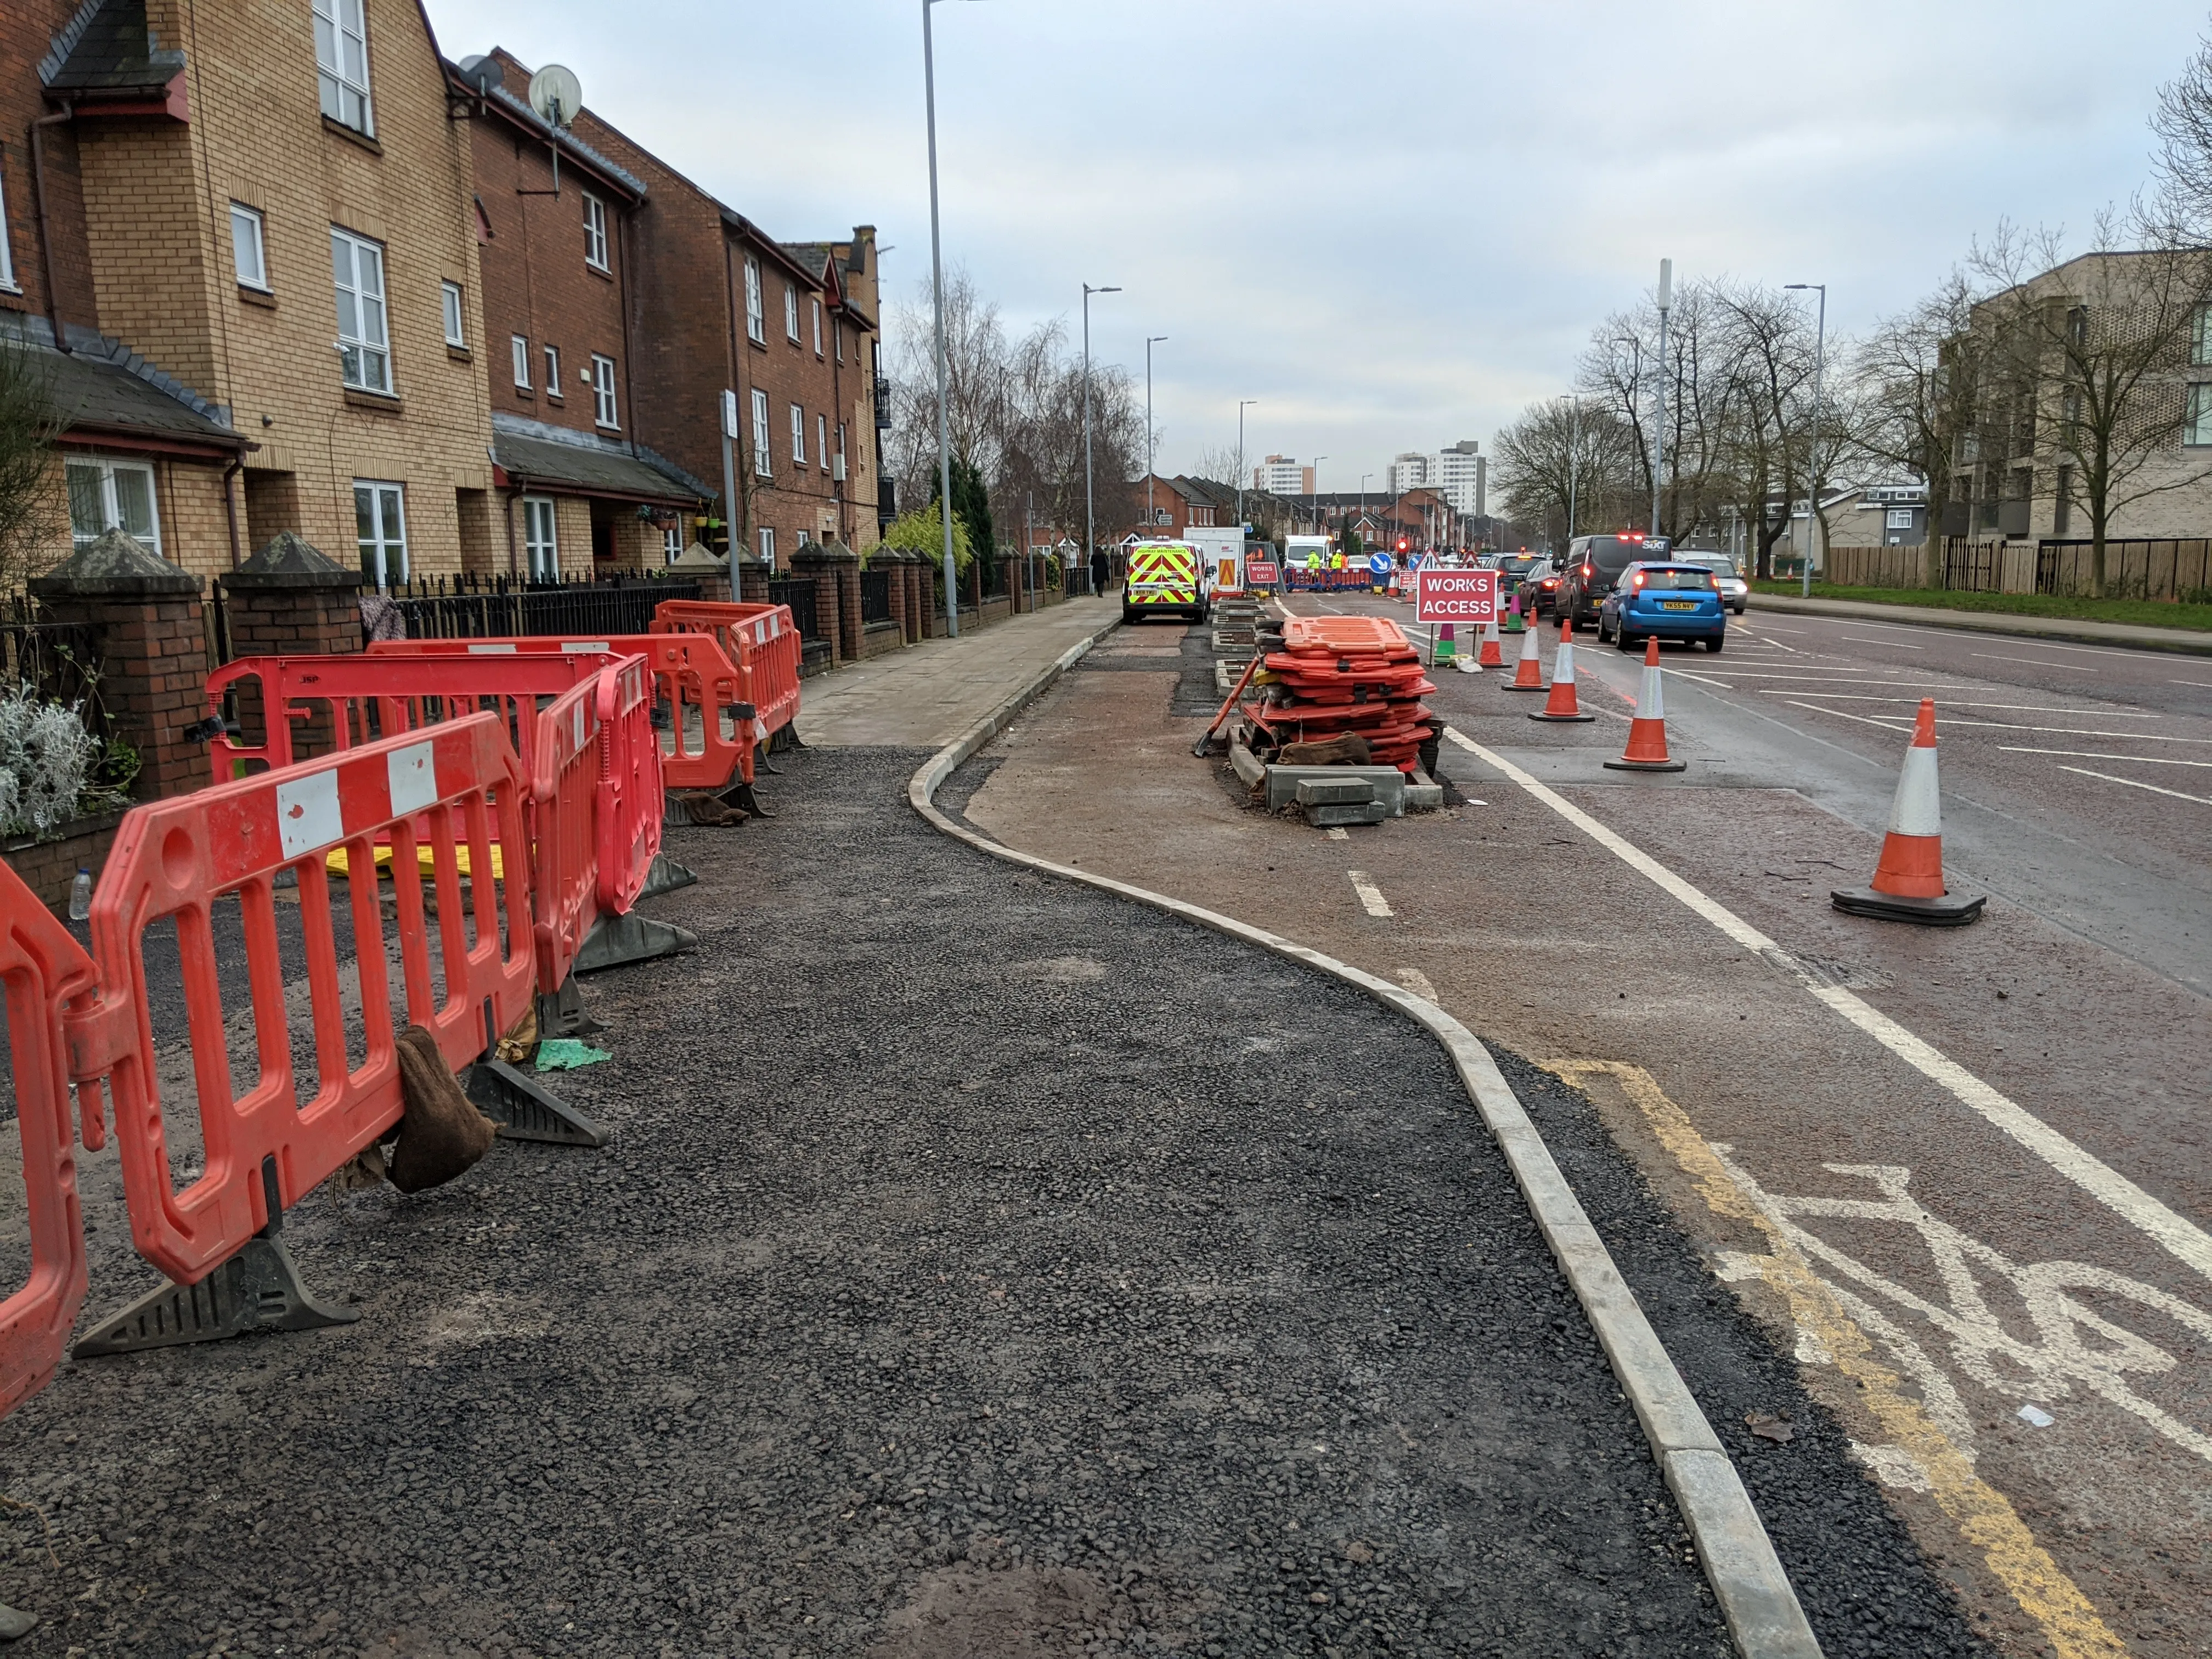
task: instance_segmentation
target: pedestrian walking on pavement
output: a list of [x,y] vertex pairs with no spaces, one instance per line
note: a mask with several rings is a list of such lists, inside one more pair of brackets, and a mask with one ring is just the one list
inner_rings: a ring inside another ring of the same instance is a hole
[[1094,549],[1091,562],[1091,572],[1093,594],[1097,595],[1105,592],[1108,576],[1109,562],[1104,550]]

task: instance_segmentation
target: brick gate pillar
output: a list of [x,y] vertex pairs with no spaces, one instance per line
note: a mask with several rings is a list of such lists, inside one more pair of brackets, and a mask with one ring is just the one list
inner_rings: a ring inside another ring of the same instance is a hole
[[[224,599],[232,658],[359,653],[363,642],[359,594],[362,576],[330,559],[295,532],[281,532],[237,569],[216,579]],[[291,722],[295,760],[328,752],[335,746],[328,707],[316,702],[310,718]],[[247,741],[261,740],[264,719],[259,684],[250,681],[240,686],[236,715]],[[351,740],[364,741],[374,733],[356,732]]]
[[902,644],[911,638],[908,621],[907,568],[909,556],[902,550],[878,545],[868,556],[870,568],[884,574],[889,595],[890,617],[899,629]]
[[791,560],[794,576],[812,582],[816,604],[816,618],[821,638],[830,645],[831,665],[849,659],[844,643],[841,601],[840,562],[823,544],[811,543],[795,550]]
[[211,781],[210,761],[204,742],[185,734],[204,717],[208,656],[202,580],[169,564],[119,529],[111,531],[27,586],[50,620],[100,630],[100,696],[117,738],[134,746],[142,762],[132,791],[139,799],[157,799],[203,787]]

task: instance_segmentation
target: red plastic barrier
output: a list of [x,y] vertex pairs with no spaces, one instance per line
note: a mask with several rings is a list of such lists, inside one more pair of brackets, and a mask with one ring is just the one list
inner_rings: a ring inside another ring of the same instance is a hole
[[513,657],[566,653],[643,655],[654,675],[658,692],[672,711],[670,747],[664,751],[664,781],[669,790],[721,792],[739,778],[750,784],[754,779],[753,743],[743,732],[724,733],[722,711],[751,701],[750,674],[732,661],[717,639],[704,634],[666,633],[605,637],[588,641],[527,637],[497,640],[416,640],[372,642],[369,657]]
[[667,600],[656,606],[653,633],[711,633],[720,641],[732,660],[750,672],[761,741],[791,722],[799,710],[802,643],[787,606],[762,603]]
[[[337,756],[133,808],[124,819],[93,900],[91,922],[100,981],[96,1002],[64,1018],[74,1079],[109,1076],[133,1237],[140,1254],[180,1285],[196,1284],[269,1224],[262,1171],[271,1167],[281,1212],[398,1121],[401,1096],[390,986],[383,972],[358,975],[361,1064],[352,1069],[326,854],[345,848],[356,962],[380,964],[397,943],[408,1022],[428,1027],[456,1068],[472,1061],[530,1007],[534,985],[527,884],[514,876],[531,864],[521,811],[526,780],[497,716],[487,712],[377,741]],[[205,1171],[179,1189],[173,1182],[149,1009],[143,938],[149,926],[172,917],[176,926]],[[259,1081],[241,1097],[234,1091],[210,914],[216,898],[235,892],[240,897]],[[305,952],[307,1010],[289,1006],[275,914],[276,876],[295,878]],[[442,995],[434,983],[418,855],[418,825],[433,857]],[[386,925],[371,847],[386,836],[392,845],[398,921]],[[312,1033],[318,1073],[309,1087],[294,1073],[293,1025]],[[459,848],[480,876],[492,868],[495,842],[508,879],[477,879],[463,897]]]
[[[49,1382],[59,1362],[87,1289],[87,1262],[76,1183],[63,1011],[65,1004],[93,990],[97,974],[92,959],[12,870],[0,865],[0,984],[4,989],[14,1091],[22,1156],[30,1258],[26,1284],[0,1303],[0,1416]],[[103,1139],[96,1111],[86,1112],[87,1143],[97,1148]]]
[[599,815],[595,809],[600,754],[599,738],[601,676],[573,687],[539,714],[531,783],[535,832],[532,887],[533,931],[538,987],[548,994],[556,993],[571,971],[575,957],[599,912]]
[[642,659],[627,657],[597,675],[595,696],[601,738],[596,825],[599,905],[603,911],[626,914],[639,898],[661,845],[665,794],[663,757],[653,722],[653,685]]
[[216,776],[238,775],[239,765],[282,768],[295,763],[294,724],[324,717],[337,750],[489,708],[501,715],[526,770],[530,768],[539,700],[557,696],[616,659],[611,653],[571,653],[439,657],[434,661],[400,664],[384,657],[356,654],[240,658],[221,667],[206,680],[210,713],[219,717],[224,696],[246,681],[259,685],[267,740],[258,747],[218,734],[209,742]]

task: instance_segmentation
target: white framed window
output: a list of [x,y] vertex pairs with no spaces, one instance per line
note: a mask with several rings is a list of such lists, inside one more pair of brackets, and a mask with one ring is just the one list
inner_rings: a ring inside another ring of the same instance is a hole
[[315,43],[322,114],[368,136],[374,135],[363,0],[313,0]]
[[793,403],[789,407],[791,441],[791,458],[795,466],[805,466],[806,459],[805,416],[802,406]]
[[4,171],[0,171],[0,289],[13,293],[21,291],[13,270],[6,198],[6,183]]
[[2198,306],[2193,313],[2190,364],[2194,367],[2212,366],[2212,306]]
[[775,532],[772,527],[763,526],[757,532],[758,544],[761,558],[770,567],[774,567],[775,557]]
[[680,519],[663,527],[662,535],[665,563],[672,564],[680,557],[684,549],[682,522]]
[[819,357],[823,355],[823,312],[820,301],[817,299],[811,301],[811,325],[812,348],[815,355]]
[[441,283],[442,315],[445,342],[449,347],[466,349],[463,290],[460,284],[447,281]]
[[354,486],[357,538],[362,573],[380,592],[406,582],[408,574],[403,486],[394,482],[356,480]]
[[1912,527],[1913,517],[1911,508],[1892,508],[1887,511],[1886,517],[1887,528],[1893,530],[1909,530]]
[[832,326],[836,360],[842,364],[845,360],[845,349],[844,346],[845,331],[842,323],[834,323]]
[[557,579],[559,565],[556,504],[551,497],[526,495],[522,498],[526,574],[530,580],[544,581]]
[[595,353],[591,359],[591,381],[593,388],[595,423],[602,428],[615,428],[619,426],[616,386],[616,363],[612,358]]
[[385,300],[384,255],[381,246],[333,226],[331,233],[343,381],[347,387],[388,395],[392,391]]
[[229,212],[235,279],[240,285],[264,292],[270,292],[264,215],[258,210],[233,202]]
[[153,469],[149,464],[98,456],[71,455],[66,460],[65,472],[73,545],[80,549],[112,529],[121,529],[158,556],[161,552]]
[[560,351],[557,346],[549,344],[544,348],[544,387],[547,398],[555,401],[564,401],[561,372]]
[[754,464],[757,475],[763,477],[772,477],[772,460],[769,427],[769,403],[766,392],[756,387],[751,392]]
[[530,344],[526,337],[518,334],[511,337],[512,370],[514,383],[517,389],[526,391],[532,389]]
[[794,285],[786,283],[784,289],[784,315],[787,339],[795,344],[800,338],[797,289]]
[[599,270],[608,270],[610,266],[605,205],[602,200],[588,193],[582,194],[585,239],[585,256],[588,265]]
[[765,343],[762,277],[759,264],[756,257],[748,254],[744,261],[747,332],[749,339],[757,343]]
[[830,453],[827,439],[827,427],[826,416],[817,413],[816,426],[816,447],[817,460],[821,470],[826,472],[830,470]]
[[2197,382],[2189,385],[2183,442],[2191,447],[2212,445],[2212,383]]

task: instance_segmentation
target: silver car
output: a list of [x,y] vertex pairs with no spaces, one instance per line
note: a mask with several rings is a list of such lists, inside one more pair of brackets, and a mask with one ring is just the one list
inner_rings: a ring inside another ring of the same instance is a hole
[[1672,553],[1669,556],[1672,562],[1682,564],[1696,564],[1711,570],[1723,604],[1739,616],[1745,612],[1748,594],[1748,585],[1738,572],[1730,556],[1721,553],[1692,550]]

